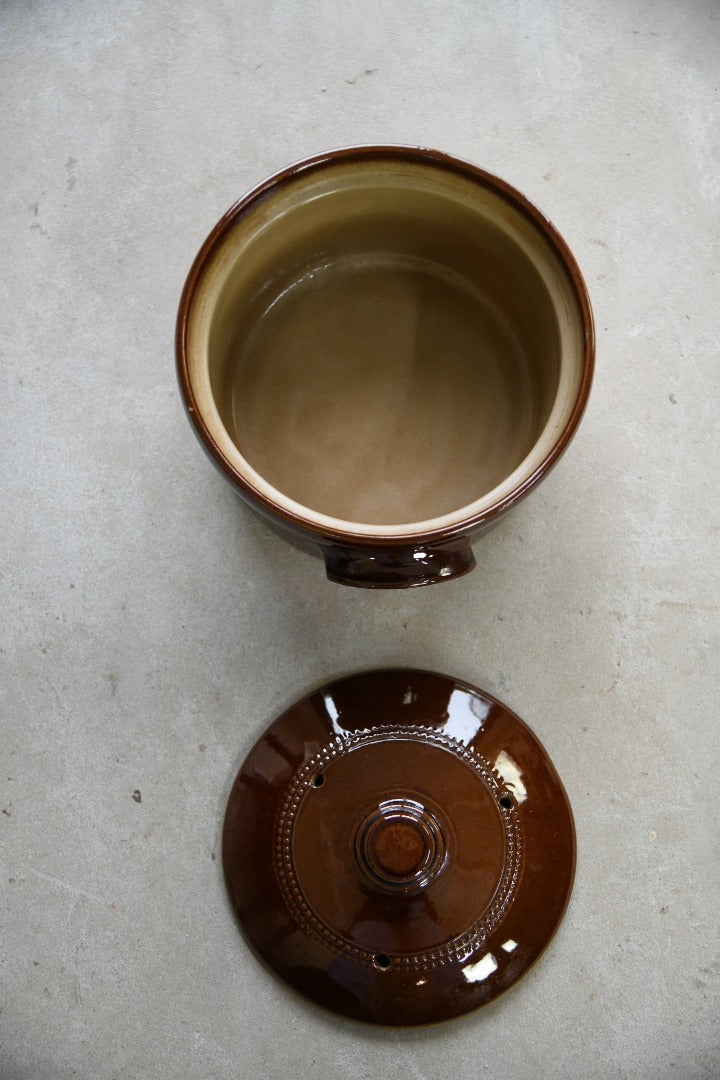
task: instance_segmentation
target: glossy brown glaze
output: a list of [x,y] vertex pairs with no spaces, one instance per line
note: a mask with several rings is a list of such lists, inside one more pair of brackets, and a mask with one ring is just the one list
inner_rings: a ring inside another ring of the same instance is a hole
[[298,991],[321,1005],[352,1018],[386,1025],[414,1025],[446,1020],[486,1004],[515,983],[543,952],[563,916],[574,877],[575,847],[572,814],[562,784],[538,740],[517,716],[490,695],[446,676],[411,670],[388,670],[351,676],[326,686],[303,699],[270,726],[248,756],[232,788],[223,825],[223,861],[230,897],[248,942],[268,966]]
[[270,178],[233,206],[215,228],[192,266],[181,300],[177,328],[178,373],[187,411],[206,449],[240,493],[259,512],[323,556],[330,580],[371,588],[423,585],[458,576],[475,566],[470,544],[546,475],[568,443],[582,415],[590,387],[594,350],[592,315],[583,279],[565,243],[541,213],[511,186],[472,165],[434,151],[388,146],[347,148],[305,160]]
[[349,544],[319,545],[325,560],[327,578],[337,583],[372,588],[402,588],[435,583],[444,579],[458,577],[474,568],[475,560],[469,538],[460,537],[420,544],[411,544],[389,540],[371,549]]

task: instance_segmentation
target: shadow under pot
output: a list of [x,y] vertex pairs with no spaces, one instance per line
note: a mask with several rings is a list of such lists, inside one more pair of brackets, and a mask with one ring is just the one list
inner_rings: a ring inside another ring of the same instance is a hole
[[475,166],[435,151],[382,145],[337,150],[302,161],[269,178],[236,203],[217,224],[193,263],[182,295],[177,326],[177,356],[180,385],[188,414],[210,455],[246,501],[289,536],[323,556],[330,580],[363,587],[408,587],[450,579],[473,569],[472,542],[541,480],[567,446],[584,410],[592,377],[594,342],[591,308],[583,278],[566,244],[542,214],[511,186]]

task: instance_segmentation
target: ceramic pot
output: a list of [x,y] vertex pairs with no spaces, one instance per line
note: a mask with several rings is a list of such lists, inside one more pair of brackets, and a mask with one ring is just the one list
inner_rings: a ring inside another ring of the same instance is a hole
[[323,557],[330,580],[363,587],[408,587],[452,579],[474,567],[472,543],[546,475],[568,444],[583,413],[591,382],[594,352],[592,314],[585,284],[567,245],[539,210],[508,184],[473,165],[433,150],[392,146],[364,146],[336,150],[301,161],[264,181],[228,210],[203,245],[188,275],[176,323],[179,382],[188,414],[206,450],[243,498],[274,526]]

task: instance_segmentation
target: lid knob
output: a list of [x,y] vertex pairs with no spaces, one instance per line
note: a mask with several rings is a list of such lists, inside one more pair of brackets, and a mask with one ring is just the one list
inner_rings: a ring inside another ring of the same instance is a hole
[[442,870],[446,860],[446,845],[442,827],[437,817],[421,803],[413,799],[395,799],[382,802],[361,821],[356,834],[356,856],[361,870],[373,883],[388,891],[413,891],[423,888]]

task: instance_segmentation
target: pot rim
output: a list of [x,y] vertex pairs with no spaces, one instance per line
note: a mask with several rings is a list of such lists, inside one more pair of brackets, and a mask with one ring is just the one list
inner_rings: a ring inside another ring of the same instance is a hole
[[[238,199],[219,219],[196,255],[184,284],[177,315],[175,341],[177,375],[184,404],[198,436],[215,463],[234,485],[259,509],[320,542],[349,543],[357,547],[404,546],[448,539],[468,534],[491,523],[517,503],[547,475],[566,449],[575,432],[586,407],[594,371],[595,337],[593,316],[587,287],[579,267],[567,244],[550,220],[524,195],[503,179],[473,163],[442,151],[419,146],[399,144],[360,144],[340,147],[300,159],[267,177]],[[337,526],[320,525],[270,498],[233,465],[217,444],[198,408],[189,373],[188,352],[188,325],[194,298],[200,279],[226,235],[239,219],[278,190],[301,175],[320,170],[332,164],[373,160],[384,162],[397,161],[431,165],[465,177],[499,195],[538,229],[555,254],[571,285],[581,318],[583,338],[582,373],[573,407],[564,426],[537,467],[513,489],[482,509],[450,524],[433,528],[409,528],[404,532],[382,533],[382,526],[375,526],[372,533],[335,518]]]

